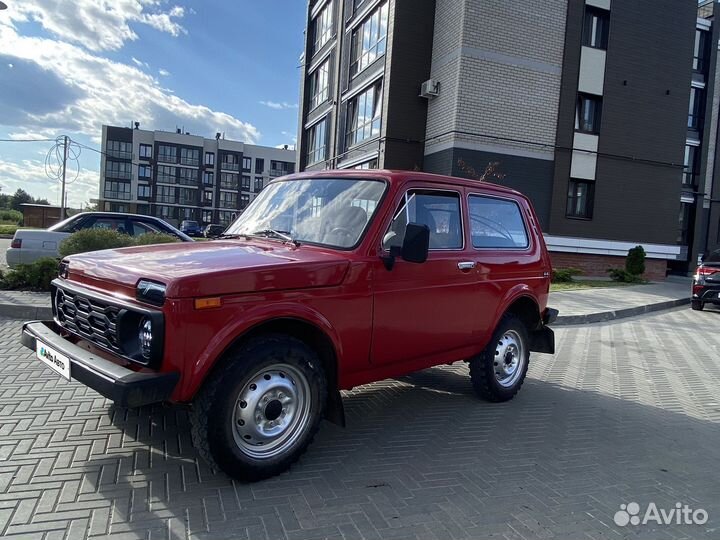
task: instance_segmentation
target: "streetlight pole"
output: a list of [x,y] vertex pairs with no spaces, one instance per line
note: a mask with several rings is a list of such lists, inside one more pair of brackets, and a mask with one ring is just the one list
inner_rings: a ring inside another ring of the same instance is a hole
[[68,139],[67,135],[64,136],[63,151],[62,180],[61,193],[61,204],[60,219],[61,221],[65,219],[66,209],[66,167],[68,147]]

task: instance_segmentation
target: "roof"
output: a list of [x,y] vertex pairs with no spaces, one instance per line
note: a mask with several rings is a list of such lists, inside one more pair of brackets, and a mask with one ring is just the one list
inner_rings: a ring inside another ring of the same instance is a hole
[[286,176],[280,179],[324,178],[351,177],[361,179],[377,179],[381,178],[393,183],[403,182],[410,178],[429,183],[434,183],[446,185],[451,184],[468,187],[482,187],[482,189],[502,194],[525,195],[511,188],[496,184],[473,179],[413,171],[373,169],[339,169],[337,170],[307,171]]
[[25,207],[38,207],[48,209],[55,209],[59,210],[62,208],[59,206],[42,204],[30,203],[21,203],[20,206]]

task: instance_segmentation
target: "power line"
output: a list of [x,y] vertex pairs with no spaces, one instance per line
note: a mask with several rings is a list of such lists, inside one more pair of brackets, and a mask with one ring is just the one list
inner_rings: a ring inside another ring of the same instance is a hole
[[0,142],[53,142],[57,139],[0,139]]

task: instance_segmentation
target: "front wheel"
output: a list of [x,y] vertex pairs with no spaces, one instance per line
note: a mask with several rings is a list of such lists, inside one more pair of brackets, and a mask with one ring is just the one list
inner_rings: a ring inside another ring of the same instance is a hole
[[256,481],[281,473],[299,458],[311,442],[323,416],[327,392],[325,378],[320,361],[315,353],[302,342],[287,336],[264,336],[248,342],[229,358],[223,367],[213,374],[194,403],[191,414],[193,442],[204,459],[238,480]]
[[512,399],[519,390],[523,383],[527,372],[529,361],[529,341],[527,329],[519,318],[511,314],[506,314],[500,321],[489,343],[481,353],[471,359],[469,363],[471,379],[474,390],[481,398],[493,402],[500,402]]

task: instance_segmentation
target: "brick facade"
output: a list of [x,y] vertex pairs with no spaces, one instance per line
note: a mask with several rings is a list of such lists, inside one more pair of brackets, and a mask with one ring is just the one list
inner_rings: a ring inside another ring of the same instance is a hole
[[[625,262],[625,257],[620,256],[600,255],[595,255],[572,253],[550,252],[553,268],[577,268],[583,271],[583,276],[590,277],[608,277],[607,269],[611,268],[624,268]],[[646,271],[643,278],[653,281],[664,281],[666,277],[667,261],[662,259],[646,259],[645,263]]]

